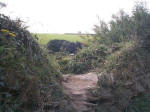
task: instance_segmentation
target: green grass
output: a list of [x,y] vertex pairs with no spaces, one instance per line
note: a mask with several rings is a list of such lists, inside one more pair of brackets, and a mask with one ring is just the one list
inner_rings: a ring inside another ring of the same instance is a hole
[[72,35],[68,34],[70,35],[66,34],[47,34],[39,33],[41,34],[36,34],[38,38],[38,42],[43,45],[45,45],[51,40],[57,39],[62,40],[66,40],[72,42],[77,42],[86,43],[88,39],[89,39],[93,38],[91,36],[81,35],[83,36],[79,35]]

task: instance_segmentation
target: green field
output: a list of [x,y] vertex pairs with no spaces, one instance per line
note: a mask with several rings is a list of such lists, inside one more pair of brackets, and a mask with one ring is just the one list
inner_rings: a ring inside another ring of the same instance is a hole
[[39,33],[41,34],[36,34],[38,38],[38,42],[43,45],[45,45],[51,40],[57,39],[62,40],[66,40],[72,42],[77,42],[86,43],[88,39],[89,39],[93,38],[91,36],[83,35],[76,35],[72,34],[74,35],[68,34],[43,34]]

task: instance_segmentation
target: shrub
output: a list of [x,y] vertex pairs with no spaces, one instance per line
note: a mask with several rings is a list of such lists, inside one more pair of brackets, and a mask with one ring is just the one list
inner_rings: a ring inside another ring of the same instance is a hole
[[94,69],[99,66],[102,65],[106,57],[109,53],[109,52],[106,46],[102,45],[98,45],[96,46],[92,46],[85,48],[79,52],[77,54],[72,60],[71,62],[70,69],[72,73],[83,73],[88,71],[92,69]]
[[78,49],[81,49],[82,47],[81,43],[77,42],[75,43],[64,40],[52,40],[47,44],[47,48],[52,51],[54,52],[58,52],[62,51],[66,52],[70,54],[72,53],[76,53]]
[[[113,19],[109,25],[102,22],[100,25],[95,27],[96,35],[96,40],[98,43],[102,43],[108,46],[112,51],[110,55],[105,59],[104,67],[100,68],[100,72],[98,84],[99,88],[98,92],[99,101],[98,112],[150,112],[149,106],[149,102],[150,96],[149,98],[150,91],[149,93],[150,86],[149,81],[150,83],[150,72],[149,68],[150,58],[149,60],[150,52],[150,31],[149,33],[150,25],[150,14],[148,9],[142,3],[138,3],[134,8],[131,17],[125,13],[121,11],[118,15],[113,15]],[[146,95],[147,101],[145,98]]]
[[[100,76],[99,77],[99,83],[98,81],[99,89],[100,89],[98,95],[100,99],[99,100],[100,102],[102,98],[103,100],[103,102],[99,103],[100,107],[103,107],[103,111],[109,112],[109,110],[117,111],[120,112],[124,111],[126,107],[127,107],[134,96],[137,96],[137,98],[141,95],[149,94],[149,90],[150,86],[149,84],[150,78],[149,72],[150,74],[149,65],[150,60],[149,58],[150,54],[149,50],[132,43],[119,51],[115,52],[110,56],[107,58],[103,69]],[[108,101],[110,103],[107,105]],[[105,108],[104,106],[105,104]]]
[[60,67],[60,71],[65,74],[70,73],[70,59],[71,61],[70,57],[67,56],[59,58],[58,63]]
[[[60,72],[52,65],[54,60],[48,59],[47,55],[40,47],[37,43],[36,40],[33,39],[31,35],[22,24],[21,20],[16,21],[12,20],[7,17],[3,15],[0,15],[0,100],[0,110],[3,111],[20,112],[32,110],[32,112],[35,111],[42,111],[42,109],[46,107],[44,106],[50,105],[50,109],[55,108],[53,104],[53,102],[58,102],[57,106],[60,107],[56,110],[58,110],[62,109],[61,104],[60,105],[61,100],[64,100],[64,95],[61,88],[60,84],[61,80]],[[65,110],[66,106],[62,108]]]

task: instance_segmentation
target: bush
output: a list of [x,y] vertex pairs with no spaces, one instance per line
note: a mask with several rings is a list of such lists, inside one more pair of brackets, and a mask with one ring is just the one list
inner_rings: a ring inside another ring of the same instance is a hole
[[[21,20],[15,21],[11,20],[7,17],[3,15],[0,15],[0,100],[0,109],[2,112],[6,111],[13,112],[33,111],[42,110],[42,107],[45,108],[45,106],[50,105],[50,109],[55,108],[53,104],[53,102],[58,102],[57,106],[59,106],[58,111],[62,109],[61,104],[60,105],[61,100],[64,100],[64,95],[60,86],[61,78],[60,72],[52,65],[54,60],[48,59],[47,53],[43,52],[43,51],[37,43],[36,40],[33,39],[31,35],[22,24]],[[64,111],[66,107],[63,107]]]
[[81,43],[77,42],[75,43],[64,40],[52,40],[47,44],[47,48],[52,51],[54,52],[58,52],[62,51],[66,52],[70,54],[72,53],[76,53],[78,49],[81,49],[82,47]]
[[[132,43],[133,44],[128,45],[120,50],[114,53],[106,59],[106,61],[103,69],[100,76],[99,75],[99,80],[98,84],[100,89],[98,95],[100,99],[99,100],[103,99],[103,102],[99,103],[100,107],[103,107],[103,111],[110,112],[110,110],[117,111],[115,112],[120,112],[124,111],[129,104],[133,97],[137,96],[138,99],[141,95],[149,94],[150,84],[149,86],[150,78],[150,71],[149,69],[150,67],[148,63],[150,63],[150,59],[149,58],[150,54],[149,50]],[[108,101],[110,103],[107,105]]]
[[77,74],[87,72],[92,69],[94,69],[99,66],[102,65],[106,57],[109,53],[109,52],[106,46],[102,45],[99,45],[95,46],[91,46],[83,49],[79,52],[78,53],[72,60],[71,62],[70,69],[72,73],[79,73]]
[[55,53],[55,56],[58,63],[60,67],[60,71],[65,74],[72,73],[80,74],[96,68],[97,67],[103,65],[103,63],[105,59],[109,53],[109,51],[107,47],[103,45],[100,45],[96,46],[98,45],[95,46],[85,47],[76,54],[73,56],[71,56],[63,52]]
[[64,74],[70,73],[70,59],[71,61],[70,57],[67,56],[59,58],[58,63],[60,67],[60,71]]
[[[149,106],[149,102],[150,96],[149,98],[150,91],[149,93],[150,85],[150,65],[149,67],[150,59],[149,60],[150,52],[150,31],[149,33],[150,27],[150,13],[148,9],[142,3],[138,3],[134,8],[131,16],[122,11],[120,11],[119,15],[113,15],[113,18],[109,25],[103,22],[101,22],[100,26],[95,26],[96,36],[95,38],[98,43],[104,44],[111,49],[111,54],[106,59],[104,63],[104,67],[99,68],[100,73],[99,78],[98,84],[99,88],[97,92],[99,100],[98,101],[98,112],[150,112]],[[145,98],[146,95],[147,101]]]

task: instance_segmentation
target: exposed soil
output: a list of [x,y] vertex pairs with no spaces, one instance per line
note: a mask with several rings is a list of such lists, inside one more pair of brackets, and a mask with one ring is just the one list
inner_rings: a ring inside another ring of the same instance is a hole
[[98,79],[96,74],[94,73],[87,73],[89,74],[73,75],[64,75],[64,78],[63,85],[65,93],[70,97],[73,105],[76,110],[76,112],[95,112],[96,103],[95,105],[94,100],[94,98],[90,91],[91,90],[95,89],[96,88]]

